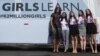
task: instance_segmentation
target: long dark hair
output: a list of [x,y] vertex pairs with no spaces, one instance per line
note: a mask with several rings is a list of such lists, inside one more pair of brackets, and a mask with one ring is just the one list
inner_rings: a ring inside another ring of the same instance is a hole
[[[70,11],[69,16],[69,22],[70,24],[70,19],[73,17],[74,17],[74,18],[76,21],[77,24],[77,19],[74,12],[72,11]],[[72,17],[71,13],[73,13],[73,15]]]
[[[79,16],[83,17],[85,24],[86,22],[86,18],[84,14],[83,10],[79,10],[78,13],[78,17],[81,17]],[[83,15],[80,15],[80,11],[82,14]]]
[[[80,16],[84,18],[85,18],[85,16],[83,10],[79,10],[78,13],[78,17],[80,17]],[[80,13],[81,11],[82,15],[80,15]]]
[[[62,12],[61,18],[61,22],[63,19],[67,20],[65,21],[68,22],[67,17],[67,16],[66,12]],[[65,16],[63,18],[63,14],[65,13]]]
[[[61,7],[56,7],[54,11],[54,14],[58,13],[60,16],[61,12]],[[59,9],[59,12],[56,11]]]
[[[69,15],[69,19],[71,19],[73,17],[77,20],[75,15],[73,11],[70,11]],[[70,14],[73,13],[73,16]]]
[[[86,14],[86,18],[88,18],[88,16],[89,16],[93,17],[92,13],[90,9],[87,9],[85,10]],[[89,11],[89,15],[88,12],[87,11]]]

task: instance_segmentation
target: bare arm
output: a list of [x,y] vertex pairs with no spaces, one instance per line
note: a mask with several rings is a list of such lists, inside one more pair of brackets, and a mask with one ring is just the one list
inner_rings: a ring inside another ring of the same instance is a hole
[[54,30],[53,21],[52,23],[53,17],[50,18],[50,23],[53,30]]
[[94,19],[94,22],[97,28],[97,32],[100,32],[98,30],[97,19]]

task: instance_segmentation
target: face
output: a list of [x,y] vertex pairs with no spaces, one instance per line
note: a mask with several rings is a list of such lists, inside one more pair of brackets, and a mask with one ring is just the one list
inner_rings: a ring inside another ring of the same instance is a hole
[[86,13],[89,14],[90,14],[90,12],[87,8]]
[[66,13],[64,12],[63,11],[62,16],[66,16]]
[[79,15],[82,15],[82,13],[83,12],[79,11]]
[[60,8],[57,8],[56,12],[59,12],[60,10]]
[[75,13],[71,12],[71,16],[74,16],[74,14]]

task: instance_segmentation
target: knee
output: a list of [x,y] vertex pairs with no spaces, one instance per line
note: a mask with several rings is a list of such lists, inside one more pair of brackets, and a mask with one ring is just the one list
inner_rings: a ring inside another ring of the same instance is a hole
[[80,41],[83,41],[83,38],[80,38]]
[[83,38],[83,41],[86,41],[86,38]]
[[93,41],[96,42],[96,39],[93,38]]

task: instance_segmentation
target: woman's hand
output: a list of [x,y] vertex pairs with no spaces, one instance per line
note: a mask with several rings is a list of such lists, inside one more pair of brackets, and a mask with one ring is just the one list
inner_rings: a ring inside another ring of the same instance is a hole
[[55,31],[55,29],[56,28],[52,27],[52,31]]
[[99,33],[99,30],[97,28],[97,33]]

